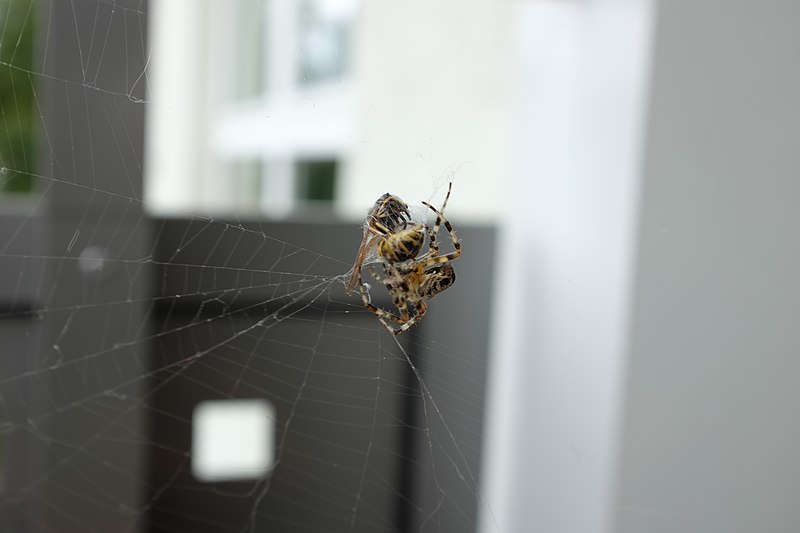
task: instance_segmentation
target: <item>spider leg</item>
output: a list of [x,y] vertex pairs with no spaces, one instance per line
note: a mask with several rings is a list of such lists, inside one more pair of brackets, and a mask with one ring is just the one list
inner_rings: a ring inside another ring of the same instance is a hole
[[448,189],[445,199],[441,208],[441,211],[444,212],[448,201],[449,199],[452,187],[452,182],[449,182]]
[[[433,228],[430,233],[431,237],[431,248],[436,243],[436,255],[432,257],[423,257],[421,263],[424,268],[437,264],[451,261],[457,259],[461,253],[461,245],[450,223],[441,212],[428,203],[423,201],[422,203],[438,215]],[[434,236],[438,231],[443,222],[453,243],[454,251],[445,255],[438,255],[438,244]]]
[[[419,257],[418,259],[423,261],[433,256],[439,256],[439,251],[438,234],[442,221],[444,217],[441,213],[445,208],[449,199],[452,186],[452,181],[449,185],[447,194],[440,212],[435,209],[429,204],[423,201],[422,203],[432,209],[437,214],[437,218],[432,229],[427,224],[425,227],[429,237],[429,250],[424,255]],[[452,227],[446,226],[450,228],[452,236]]]
[[[392,296],[394,306],[399,310],[400,316],[387,312],[393,317],[392,319],[400,323],[404,323],[409,320],[409,315],[407,303],[405,295],[409,293],[409,288],[404,277],[398,273],[395,269],[387,265],[384,265],[384,278],[382,281],[372,270],[371,273],[376,280],[382,282],[386,288],[388,293]],[[400,280],[395,285],[392,280]]]
[[434,255],[439,256],[439,247],[437,235],[438,231],[438,227],[436,232],[429,227],[425,226],[429,236],[429,250],[426,256]]
[[[404,279],[395,272],[389,266],[384,264],[384,277],[382,280],[373,269],[368,269],[373,278],[377,281],[383,283],[390,295],[391,293],[394,305],[400,313],[400,316],[374,305],[364,283],[360,284],[361,298],[365,307],[372,313],[376,315],[387,329],[393,333],[397,332],[387,320],[391,320],[400,324],[404,324],[409,321],[408,303],[405,296],[409,289]],[[401,280],[395,285],[390,281],[392,278]]]
[[365,288],[365,284],[360,284],[360,290],[365,308],[374,314],[375,314],[383,325],[393,334],[397,334],[399,330],[393,327],[391,323],[386,320],[391,320],[401,324],[405,324],[402,318],[391,313],[383,309],[377,307],[371,303],[369,295]]
[[442,214],[445,210],[447,203],[449,199],[452,187],[452,182],[450,182],[447,194],[440,210],[437,210],[431,206],[428,202],[422,201],[422,203],[428,207],[437,214],[437,218],[432,230],[431,235],[438,234],[441,222],[444,218]]
[[407,321],[399,328],[393,331],[396,336],[406,331],[418,322],[425,314],[427,310],[427,304],[421,300],[415,303],[415,307],[417,312],[416,315],[411,318]]

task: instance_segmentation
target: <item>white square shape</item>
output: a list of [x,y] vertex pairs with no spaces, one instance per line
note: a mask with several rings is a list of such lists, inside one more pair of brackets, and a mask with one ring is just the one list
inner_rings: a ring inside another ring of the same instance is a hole
[[274,462],[276,410],[271,403],[262,399],[238,399],[234,400],[214,400],[201,402],[195,407],[193,416],[192,457],[192,473],[198,480],[207,482],[255,479],[262,477],[270,470]]

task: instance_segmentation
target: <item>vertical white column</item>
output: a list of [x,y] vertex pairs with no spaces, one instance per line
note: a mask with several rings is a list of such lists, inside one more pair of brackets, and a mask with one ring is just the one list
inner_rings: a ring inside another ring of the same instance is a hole
[[197,111],[205,104],[203,54],[197,50],[203,50],[205,21],[208,6],[206,1],[190,0],[171,0],[164,2],[153,2],[150,7],[150,57],[147,82],[149,86],[147,110],[147,133],[145,139],[145,199],[148,212],[158,214],[196,211],[203,199],[202,174],[204,161],[199,157],[202,153],[205,117]]
[[[298,49],[299,45],[298,30],[299,5],[297,0],[269,0],[267,12],[267,52],[266,56],[267,88],[266,96],[267,108],[291,117],[297,105],[298,67]],[[267,121],[265,127],[272,128],[278,127],[282,129],[277,135],[284,137],[285,141],[278,140],[267,144],[263,156],[265,161],[262,188],[261,208],[266,216],[279,218],[291,212],[295,203],[294,189],[295,179],[294,161],[297,141],[295,133],[296,125],[277,120],[277,116]]]
[[652,3],[648,1],[608,0],[592,2],[525,2],[519,4],[519,81],[516,165],[512,189],[516,204],[509,208],[501,231],[489,382],[480,531],[609,532],[615,469],[620,405],[632,281],[642,127],[646,95]]
[[299,42],[297,31],[298,17],[298,0],[269,0],[267,24],[267,45],[268,77],[267,81],[269,98],[274,99],[285,98],[288,94],[292,94],[297,83],[298,74],[297,70],[298,64],[297,58]]
[[264,166],[264,173],[262,177],[262,188],[261,209],[266,216],[272,218],[278,218],[288,215],[294,207],[295,199],[295,173],[293,161],[286,157],[270,158]]

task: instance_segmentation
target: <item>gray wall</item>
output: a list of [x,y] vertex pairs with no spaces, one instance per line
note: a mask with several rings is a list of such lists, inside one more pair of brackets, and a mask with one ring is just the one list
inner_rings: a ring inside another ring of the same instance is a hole
[[616,516],[616,532],[795,532],[800,525],[800,415],[800,387],[796,384],[800,371],[800,208],[800,106],[797,99],[800,71],[800,4],[790,1],[748,1],[696,0],[659,3],[652,73],[631,342],[626,391]]

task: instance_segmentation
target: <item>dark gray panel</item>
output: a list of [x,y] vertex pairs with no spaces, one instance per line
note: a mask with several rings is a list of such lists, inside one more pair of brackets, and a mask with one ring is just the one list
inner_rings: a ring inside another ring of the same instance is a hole
[[[252,512],[260,523],[292,532],[315,527],[325,530],[349,530],[351,518],[357,531],[417,531],[428,516],[435,515],[439,530],[469,531],[474,528],[482,423],[494,233],[489,227],[458,227],[466,251],[456,264],[457,285],[434,299],[428,316],[400,339],[429,389],[422,393],[419,380],[376,317],[362,311],[359,295],[345,296],[343,286],[362,233],[352,224],[267,223],[196,220],[166,220],[158,225],[158,245],[154,259],[159,268],[159,334],[155,368],[162,368],[155,383],[153,441],[165,446],[155,451],[153,486],[161,488],[149,521],[156,530],[213,530],[211,515],[238,528],[246,525]],[[184,452],[189,451],[191,410],[202,399],[265,397],[277,406],[281,425],[295,412],[282,449],[283,459],[270,481],[252,484],[230,482],[211,494],[208,487],[192,479]],[[368,466],[357,514],[351,512],[363,465]],[[446,487],[449,497],[439,509],[440,487]],[[379,337],[387,344],[391,358],[374,342]],[[202,364],[190,362],[196,353]],[[342,283],[327,281],[338,275]],[[303,287],[313,287],[304,298]],[[275,319],[290,314],[291,320]]]

